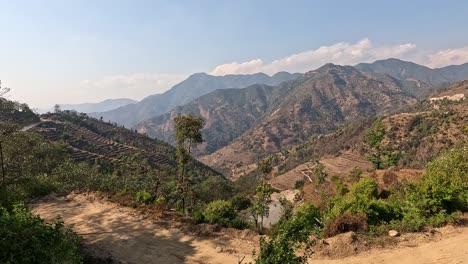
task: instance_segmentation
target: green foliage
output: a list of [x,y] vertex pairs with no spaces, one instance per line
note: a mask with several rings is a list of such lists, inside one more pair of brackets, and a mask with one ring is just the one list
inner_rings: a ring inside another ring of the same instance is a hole
[[191,217],[194,222],[198,224],[205,222],[205,219],[204,214],[202,210],[198,210],[196,209],[192,211]]
[[372,125],[372,126],[367,135],[367,144],[371,147],[375,149],[379,149],[384,138],[386,133],[385,126],[382,120],[378,118]]
[[231,202],[223,200],[218,200],[212,202],[208,204],[204,211],[204,215],[205,219],[208,223],[214,224],[218,224],[222,226],[231,226],[232,220],[237,218],[237,212]]
[[305,256],[296,256],[296,248],[293,243],[286,238],[280,239],[272,239],[268,240],[262,237],[260,239],[260,253],[255,259],[255,264],[281,264],[286,263],[295,264],[306,263],[307,260]]
[[271,195],[273,191],[272,187],[264,180],[262,180],[256,189],[255,196],[252,202],[252,206],[248,209],[255,223],[255,225],[258,229],[258,221],[260,217],[260,228],[263,228],[263,221],[264,217],[269,217],[269,205],[271,201]]
[[270,158],[267,158],[262,160],[257,164],[260,172],[265,176],[266,176],[271,173],[272,169],[272,162]]
[[0,208],[0,263],[7,263],[82,263],[79,253],[79,239],[75,234],[63,227],[63,222],[57,221],[51,225],[47,224],[37,216],[33,216],[23,205],[15,205],[13,210],[9,212],[4,208]]
[[230,201],[235,208],[239,211],[245,210],[247,209],[252,205],[250,199],[246,195],[238,194],[237,194],[230,199]]
[[[309,251],[312,241],[309,241],[310,234],[317,233],[321,226],[320,219],[320,211],[312,204],[305,204],[301,206],[290,220],[280,223],[277,231],[273,233],[270,239],[268,240],[261,238],[260,243],[260,251],[258,255],[255,259],[255,263],[306,263]],[[299,256],[295,253],[302,245],[306,245],[306,254]]]
[[370,155],[368,159],[372,162],[377,169],[381,169],[390,167],[395,166],[400,158],[400,152],[393,152],[386,149],[382,147],[382,142],[385,137],[386,133],[386,127],[381,119],[377,119],[373,124],[366,137],[366,142],[371,149]]
[[350,173],[350,178],[354,183],[357,182],[361,179],[362,175],[362,169],[359,167],[357,166],[353,168],[353,169]]
[[324,183],[327,176],[327,174],[325,171],[325,167],[323,164],[319,163],[313,168],[313,174],[315,178],[315,180],[314,178],[316,184],[320,184]]
[[217,200],[227,200],[231,198],[234,193],[234,189],[232,185],[229,181],[224,178],[220,177],[209,177],[202,182],[198,184],[193,186],[193,191],[198,199],[203,202],[208,203]]
[[138,201],[145,204],[148,204],[154,201],[154,198],[149,192],[145,191],[139,191],[135,194],[137,201]]
[[293,188],[298,189],[302,189],[305,183],[305,181],[303,180],[299,180],[295,182],[295,187]]
[[402,210],[403,220],[394,223],[401,226],[410,231],[417,231],[426,225],[438,226],[455,220],[459,212],[464,212],[468,211],[468,154],[466,146],[457,149],[453,149],[435,160],[429,164],[426,172],[423,176],[421,181],[414,185],[409,187],[399,198],[396,194],[392,197],[396,203],[402,206]]
[[204,122],[202,118],[194,116],[190,114],[188,115],[181,115],[177,116],[174,120],[174,126],[176,142],[176,154],[179,166],[179,177],[178,184],[177,188],[180,195],[182,212],[185,213],[186,201],[189,197],[190,191],[190,184],[189,180],[185,174],[185,167],[190,158],[191,149],[194,144],[202,143],[203,141],[201,130],[204,126]]

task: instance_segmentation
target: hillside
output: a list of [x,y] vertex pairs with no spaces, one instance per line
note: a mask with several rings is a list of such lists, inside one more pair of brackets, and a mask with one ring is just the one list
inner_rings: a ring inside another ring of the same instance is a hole
[[411,62],[404,61],[397,59],[388,59],[384,60],[379,60],[372,63],[362,63],[355,66],[359,71],[367,72],[387,74],[395,78],[402,80],[418,80],[433,85],[437,85],[445,83],[450,83],[463,80],[468,78],[468,63],[460,65],[453,65],[441,68],[433,69]]
[[90,114],[94,117],[98,118],[103,117],[105,121],[110,121],[127,127],[131,127],[143,121],[165,113],[177,106],[183,105],[196,98],[218,89],[235,88],[243,88],[255,84],[276,85],[284,81],[296,78],[301,74],[293,74],[281,72],[271,76],[261,73],[249,75],[236,75],[212,76],[205,73],[200,73],[194,74],[162,94],[153,95],[145,98],[139,103],[121,107],[111,111]]
[[[103,167],[110,167],[111,170],[121,169],[128,172],[140,174],[148,173],[155,170],[164,177],[175,178],[177,165],[175,153],[175,149],[167,143],[139,134],[134,131],[112,125],[87,116],[83,114],[78,114],[67,111],[63,111],[59,113],[49,114],[45,114],[41,116],[41,122],[30,130],[38,132],[51,141],[62,141],[66,143],[71,151],[71,158],[78,162],[88,162],[92,164],[98,164]],[[220,175],[208,167],[194,160],[189,164],[190,169],[189,174],[195,177],[206,177]]]
[[[366,137],[374,121],[371,119],[359,120],[334,132],[321,136],[315,136],[310,138],[305,142],[288,150],[284,150],[269,157],[272,161],[274,166],[274,172],[270,181],[272,185],[279,189],[294,189],[297,182],[305,182],[304,193],[306,200],[317,200],[320,194],[319,190],[326,190],[323,185],[319,188],[315,185],[316,173],[314,169],[318,164],[322,164],[326,173],[330,176],[337,175],[345,184],[351,184],[357,166],[363,174],[373,174],[384,186],[392,181],[390,176],[400,179],[414,180],[420,174],[426,164],[449,149],[459,146],[468,141],[468,101],[464,99],[431,101],[430,99],[455,94],[462,94],[468,98],[468,81],[463,81],[454,84],[448,88],[409,108],[403,113],[392,114],[381,118],[386,130],[385,135],[382,141],[382,149],[399,153],[400,157],[394,168],[390,170],[374,170],[372,163],[368,160],[370,152]],[[258,172],[254,169],[247,170],[250,166],[244,166],[235,170],[236,176],[247,175],[251,177]],[[332,187],[336,184],[329,178],[325,184],[330,192],[337,191]]]
[[318,69],[307,73],[302,78],[284,84],[275,96],[270,98],[267,112],[259,123],[247,131],[230,145],[217,151],[211,155],[200,158],[203,162],[223,171],[228,172],[253,162],[260,156],[270,153],[274,153],[293,145],[299,144],[314,135],[324,134],[333,131],[341,126],[363,117],[387,114],[416,103],[416,98],[404,90],[401,82],[388,76],[376,78],[364,74],[350,66],[340,66],[328,64]]
[[40,121],[39,117],[30,109],[28,105],[15,102],[0,97],[0,122],[5,122],[14,123],[20,126],[31,124]]
[[262,85],[256,85],[241,89],[228,89],[218,90],[198,98],[186,105],[177,107],[170,112],[143,122],[137,125],[136,128],[140,133],[145,133],[152,137],[174,144],[175,143],[173,127],[173,119],[179,114],[186,114],[190,113],[202,117],[206,122],[202,132],[205,139],[205,143],[200,145],[196,154],[200,155],[209,154],[227,145],[233,140],[250,128],[262,117],[268,108],[268,102],[275,88],[270,86]]

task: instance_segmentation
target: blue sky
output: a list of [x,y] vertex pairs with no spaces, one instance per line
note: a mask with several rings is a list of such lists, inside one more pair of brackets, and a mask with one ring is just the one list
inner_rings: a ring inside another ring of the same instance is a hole
[[6,86],[12,88],[11,98],[29,103],[35,107],[44,107],[59,103],[93,102],[109,98],[127,97],[135,99],[161,92],[194,72],[208,72],[214,74],[265,72],[271,74],[278,70],[299,71],[311,70],[326,62],[353,64],[392,56],[410,60],[433,67],[468,62],[468,1],[260,1],[248,0],[226,1],[86,1],[75,0],[41,1],[0,0],[0,78]]

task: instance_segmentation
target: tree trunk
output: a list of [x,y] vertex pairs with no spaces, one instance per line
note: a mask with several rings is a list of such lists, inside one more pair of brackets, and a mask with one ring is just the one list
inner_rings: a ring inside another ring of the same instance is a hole
[[3,149],[2,145],[2,141],[0,141],[0,160],[1,164],[2,180],[1,185],[4,186],[5,186],[6,182],[6,176],[4,164]]

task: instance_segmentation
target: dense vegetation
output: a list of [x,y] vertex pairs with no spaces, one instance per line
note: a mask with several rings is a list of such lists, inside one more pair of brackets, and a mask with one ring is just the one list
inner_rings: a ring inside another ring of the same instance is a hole
[[[380,193],[376,181],[369,177],[362,178],[350,188],[346,194],[340,194],[328,200],[326,209],[320,210],[311,204],[303,204],[291,218],[280,221],[275,228],[270,239],[261,241],[261,250],[256,260],[257,263],[304,263],[310,253],[310,246],[316,241],[309,235],[314,234],[319,237],[330,237],[347,231],[368,232],[379,234],[392,228],[402,231],[419,231],[426,226],[440,226],[444,224],[456,222],[463,212],[468,211],[468,147],[464,146],[450,151],[428,164],[427,170],[422,179],[414,183],[401,183],[394,186],[389,195]],[[300,256],[296,254],[299,249],[303,249],[304,255]]]

